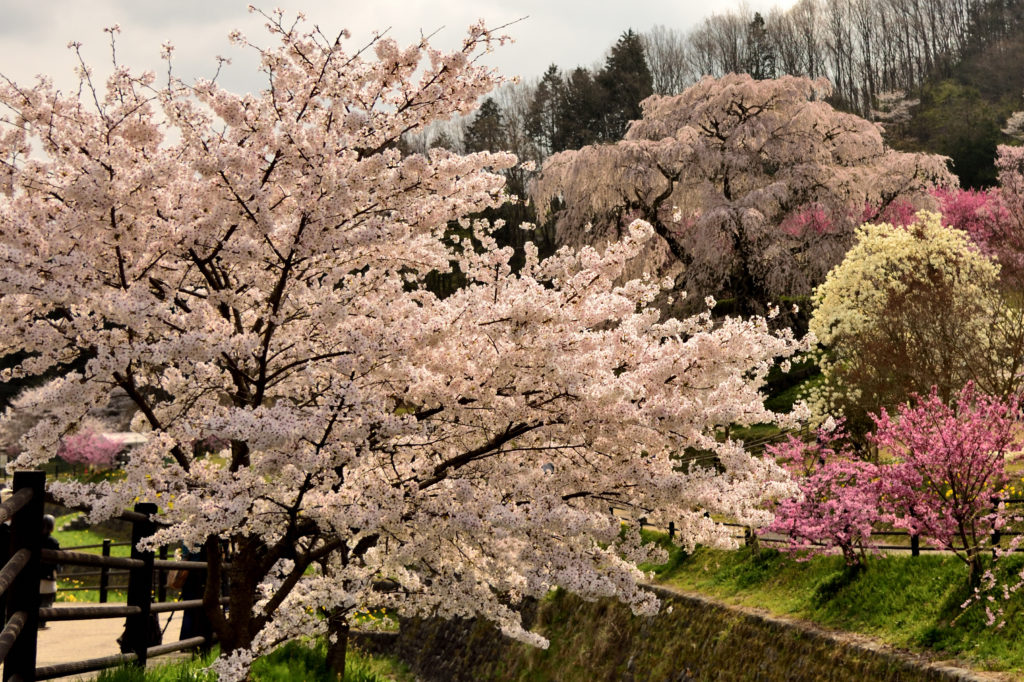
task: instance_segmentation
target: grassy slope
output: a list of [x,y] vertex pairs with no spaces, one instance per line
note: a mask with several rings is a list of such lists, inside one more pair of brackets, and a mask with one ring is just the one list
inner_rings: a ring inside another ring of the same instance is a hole
[[[310,646],[300,642],[292,642],[266,656],[256,660],[252,668],[251,675],[253,682],[338,682],[326,669],[325,646],[322,640]],[[216,647],[211,653],[199,658],[174,661],[141,670],[131,666],[100,671],[96,682],[216,682],[216,676],[205,668],[215,659],[218,652]],[[414,678],[407,666],[393,658],[382,656],[369,656],[351,648],[347,654],[345,682],[413,682]]]
[[[851,577],[838,556],[820,557],[801,563],[770,549],[756,554],[750,550],[726,551],[700,548],[689,558],[678,551],[669,563],[656,569],[658,581],[672,587],[703,593],[730,603],[763,608],[773,612],[809,620],[827,627],[871,635],[893,645],[934,652],[939,658],[956,657],[977,667],[1024,672],[1024,597],[1019,594],[1006,603],[1005,627],[986,627],[984,607],[959,608],[969,594],[966,585],[967,568],[954,556],[898,556],[872,557],[866,570]],[[1024,557],[1016,557],[1003,563],[1004,579],[1019,572],[1024,564]]]
[[[74,547],[101,544],[104,539],[102,535],[91,530],[61,531],[56,529],[53,534],[63,549]],[[80,602],[99,602],[99,590],[83,590],[74,592],[58,592],[57,601]],[[76,587],[84,585],[93,585],[98,583],[98,577],[92,576],[78,580],[68,577],[66,573],[63,578],[59,576],[58,584],[60,588]],[[111,547],[111,556],[125,557],[130,556],[130,547],[126,546]],[[78,511],[57,518],[55,525],[57,529],[78,515]],[[111,590],[108,597],[111,602],[125,601],[125,592]],[[111,575],[111,584],[123,583],[126,578],[122,575]],[[102,550],[97,547],[81,551],[99,554]],[[91,571],[97,569],[81,569]]]
[[[53,534],[63,548],[67,548],[88,545],[99,545],[105,539],[103,535],[92,530],[80,530],[64,531],[58,530],[65,524],[80,515],[79,511],[55,518],[56,529]],[[130,556],[130,548],[126,545],[111,547],[111,556],[118,556],[125,557]],[[82,551],[100,553],[100,547]]]

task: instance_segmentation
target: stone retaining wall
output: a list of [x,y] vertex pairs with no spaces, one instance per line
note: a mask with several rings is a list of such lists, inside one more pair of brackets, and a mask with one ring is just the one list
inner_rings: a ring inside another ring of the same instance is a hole
[[590,603],[560,592],[526,609],[523,622],[552,640],[550,649],[540,650],[510,641],[485,622],[472,621],[404,620],[399,633],[357,637],[357,645],[395,655],[409,664],[424,682],[549,680],[591,682],[602,680],[636,682],[675,681],[772,681],[795,680],[848,682],[973,682],[1007,678],[929,663],[918,657],[884,647],[856,635],[833,633],[802,623],[735,608],[705,598],[653,588],[664,601],[660,614],[652,617],[634,617],[626,607],[609,599]]

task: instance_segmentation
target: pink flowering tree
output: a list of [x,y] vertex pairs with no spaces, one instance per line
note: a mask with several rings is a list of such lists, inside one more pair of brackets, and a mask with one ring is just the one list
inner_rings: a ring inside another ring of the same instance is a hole
[[788,542],[784,550],[806,557],[838,548],[851,569],[862,567],[874,526],[880,519],[880,471],[877,465],[859,459],[845,442],[842,431],[823,427],[818,430],[815,443],[807,443],[791,435],[784,443],[769,448],[768,452],[783,466],[793,473],[800,487],[799,495],[781,501],[775,508],[775,520],[764,530],[788,535]]
[[895,151],[885,146],[879,128],[863,118],[835,110],[825,100],[832,88],[826,81],[791,76],[759,81],[745,74],[730,74],[720,78],[706,77],[677,96],[652,96],[642,102],[643,118],[632,123],[621,141],[557,153],[546,160],[530,191],[543,217],[553,206],[560,244],[601,244],[616,239],[634,217],[649,221],[659,237],[649,244],[645,262],[676,279],[678,288],[689,293],[688,302],[699,306],[706,296],[733,296],[742,311],[763,311],[782,296],[808,295],[852,244],[855,227],[874,219],[894,203],[911,202],[918,208],[933,206],[927,191],[934,186],[956,186],[942,156]]
[[912,406],[900,405],[895,419],[884,408],[875,420],[877,427],[871,438],[876,445],[895,459],[883,478],[883,493],[891,510],[891,520],[895,526],[904,528],[955,554],[970,566],[970,583],[977,586],[983,574],[981,556],[994,532],[1006,523],[1006,509],[996,500],[1009,480],[1005,465],[1019,445],[1019,424],[1022,416],[1019,398],[1002,399],[982,394],[969,382],[954,400],[945,403],[934,389],[928,396],[916,398]]
[[[253,656],[290,637],[328,631],[332,665],[342,670],[349,619],[356,611],[385,608],[398,613],[488,617],[509,635],[540,645],[544,639],[523,629],[514,604],[560,586],[589,598],[616,596],[644,614],[658,606],[635,565],[651,555],[635,531],[624,536],[608,505],[661,525],[675,520],[684,546],[729,539],[705,511],[759,526],[770,520],[759,499],[792,492],[787,475],[772,460],[752,457],[736,442],[718,443],[714,431],[725,424],[780,421],[764,408],[759,388],[773,360],[801,349],[788,333],[771,333],[764,320],[663,319],[649,306],[667,282],[623,275],[655,234],[649,224],[633,221],[607,249],[564,250],[541,263],[530,245],[518,275],[484,223],[464,223],[478,249],[441,240],[450,222],[504,201],[502,170],[516,163],[510,154],[401,153],[400,137],[433,121],[468,112],[500,79],[476,59],[501,40],[481,24],[472,27],[460,50],[444,55],[423,42],[404,49],[385,37],[360,50],[274,13],[266,17],[276,47],[256,48],[235,32],[234,41],[258,49],[267,87],[257,94],[236,94],[206,80],[190,85],[117,66],[104,85],[96,85],[83,65],[81,95],[59,93],[45,77],[32,86],[3,83],[0,101],[7,110],[0,135],[0,353],[28,352],[10,376],[40,376],[86,353],[85,369],[50,380],[23,400],[44,417],[23,437],[19,468],[46,462],[70,427],[115,387],[124,390],[138,409],[133,428],[150,434],[128,457],[124,478],[95,485],[67,483],[51,487],[67,504],[88,506],[95,522],[139,500],[158,502],[164,527],[150,542],[202,546],[210,563],[205,605],[221,647],[221,679],[239,679]],[[423,286],[426,276],[458,266],[468,284],[442,301]],[[722,468],[677,471],[672,456],[689,446],[716,451]],[[226,572],[232,587],[228,612],[219,609],[216,590]],[[224,444],[214,457],[191,445],[214,435]]]
[[1024,147],[1001,145],[997,149],[996,167],[998,172],[998,209],[988,209],[987,214],[997,218],[987,220],[983,231],[979,231],[979,243],[996,255],[1004,269],[1004,279],[1018,291],[1024,286]]
[[[987,190],[959,189],[937,189],[932,193],[937,199],[944,222],[957,229],[965,231],[984,254],[995,259],[1000,264],[1000,281],[1004,289],[1018,292],[1024,285],[1024,208],[1024,204],[1013,196],[1019,190],[1008,166],[1011,155],[1008,147],[1000,147],[1000,154],[997,163],[1004,186]],[[1023,204],[1016,209],[1012,208],[1015,204]]]
[[85,466],[90,469],[110,467],[115,461],[117,456],[123,449],[122,443],[108,438],[89,429],[83,429],[74,434],[62,439],[56,455],[69,464],[76,464]]

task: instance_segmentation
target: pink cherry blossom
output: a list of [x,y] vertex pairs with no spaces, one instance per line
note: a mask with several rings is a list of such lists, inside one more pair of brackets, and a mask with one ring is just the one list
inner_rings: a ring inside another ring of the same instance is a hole
[[71,464],[81,464],[91,468],[107,468],[114,463],[117,455],[122,451],[123,447],[121,443],[89,430],[82,430],[63,439],[57,452],[57,456]]
[[[477,59],[503,40],[480,23],[471,27],[461,50],[443,54],[424,41],[406,48],[380,36],[366,49],[270,13],[266,23],[278,46],[259,49],[237,32],[231,40],[258,50],[267,85],[261,93],[232,93],[213,82],[156,84],[152,75],[119,70],[102,86],[83,80],[82,95],[59,93],[46,78],[31,86],[0,84],[0,99],[7,111],[0,134],[0,323],[0,353],[28,352],[6,376],[39,377],[86,354],[83,368],[46,382],[18,403],[45,416],[25,435],[16,467],[33,466],[54,456],[60,435],[117,387],[138,407],[132,429],[149,433],[146,443],[130,452],[122,480],[52,486],[68,504],[88,505],[96,521],[141,500],[157,502],[165,527],[150,542],[205,546],[214,585],[225,572],[233,584],[227,614],[208,592],[207,610],[221,645],[223,679],[238,678],[251,658],[287,638],[325,631],[324,608],[340,623],[356,610],[386,607],[398,613],[488,617],[508,634],[539,645],[544,638],[524,630],[514,604],[560,586],[590,598],[616,596],[644,614],[658,607],[634,562],[650,554],[635,529],[620,539],[620,521],[608,508],[664,526],[674,520],[684,545],[730,540],[705,511],[761,526],[771,520],[760,501],[793,492],[786,471],[714,436],[720,425],[784,420],[764,409],[759,389],[772,362],[803,347],[787,333],[772,333],[764,320],[664,319],[650,307],[662,284],[655,276],[624,277],[654,234],[650,224],[633,221],[607,249],[565,249],[541,263],[531,247],[517,276],[485,223],[462,219],[505,200],[501,171],[517,162],[509,153],[402,153],[402,135],[468,110],[501,79]],[[422,286],[428,273],[455,267],[466,276],[467,286],[441,300]],[[678,471],[673,455],[690,446],[714,451],[723,468]],[[480,248],[461,248],[440,238],[459,220]],[[191,446],[213,434],[224,444],[217,452]]]

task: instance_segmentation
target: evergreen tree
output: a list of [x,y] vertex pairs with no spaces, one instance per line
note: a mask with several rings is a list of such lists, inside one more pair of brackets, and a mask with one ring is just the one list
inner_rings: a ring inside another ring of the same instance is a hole
[[604,105],[601,119],[602,125],[599,134],[601,139],[612,142],[622,139],[630,122],[641,118],[640,102],[653,94],[653,80],[647,64],[640,35],[630,29],[623,34],[612,48],[604,67],[597,75],[596,81],[603,92]]
[[755,79],[759,80],[775,78],[777,76],[775,52],[765,25],[765,21],[760,13],[756,13],[747,28],[745,45],[746,49],[745,60],[745,71]]
[[456,151],[458,146],[449,133],[445,131],[441,131],[429,141],[429,148],[442,148],[451,151]]
[[560,135],[559,123],[561,103],[564,97],[565,84],[557,65],[551,64],[536,87],[527,115],[526,130],[544,158],[555,151],[555,141]]
[[493,98],[489,97],[483,102],[476,116],[466,131],[464,145],[468,153],[483,151],[504,151],[507,147],[508,138],[501,109]]
[[604,139],[602,132],[603,119],[606,113],[607,98],[604,90],[588,69],[577,67],[566,80],[558,111],[558,133],[554,140],[553,152],[579,149],[587,145],[596,143]]

